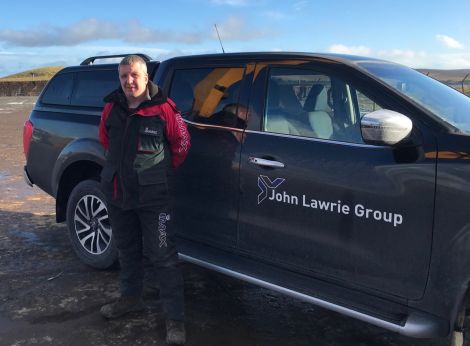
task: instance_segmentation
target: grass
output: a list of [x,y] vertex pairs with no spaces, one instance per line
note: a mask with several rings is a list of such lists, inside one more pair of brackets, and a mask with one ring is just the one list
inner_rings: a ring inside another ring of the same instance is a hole
[[[470,86],[466,86],[465,84],[463,91],[463,95],[464,94],[469,97],[470,97]],[[462,93],[462,87],[460,86],[458,87],[454,85],[452,85],[453,88],[458,91]]]
[[14,82],[35,81],[39,81],[48,80],[52,78],[57,72],[63,68],[62,66],[49,66],[51,67],[46,67],[29,70],[19,73],[0,78],[0,82]]

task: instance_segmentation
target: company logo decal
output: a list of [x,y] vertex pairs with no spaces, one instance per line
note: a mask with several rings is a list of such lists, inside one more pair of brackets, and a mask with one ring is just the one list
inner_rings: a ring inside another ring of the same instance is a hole
[[261,191],[258,195],[258,204],[259,204],[265,200],[268,196],[268,192],[273,190],[281,185],[285,180],[284,178],[277,178],[272,181],[269,177],[262,175],[261,174],[258,178],[258,187],[259,187]]
[[258,180],[258,185],[260,192],[258,195],[258,205],[267,200],[275,203],[298,207],[308,208],[319,212],[335,214],[342,216],[350,216],[365,220],[387,223],[395,227],[399,226],[403,223],[404,219],[403,215],[395,212],[383,210],[366,206],[363,204],[358,203],[354,205],[348,205],[340,200],[334,201],[329,201],[324,199],[314,198],[305,194],[295,194],[289,193],[285,190],[280,191],[276,190],[287,180],[284,178],[276,178],[273,180],[267,176],[263,175],[259,175]]

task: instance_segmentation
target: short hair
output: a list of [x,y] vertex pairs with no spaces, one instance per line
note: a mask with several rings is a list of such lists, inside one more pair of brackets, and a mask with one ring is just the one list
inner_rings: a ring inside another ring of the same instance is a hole
[[146,74],[147,72],[147,66],[145,60],[141,57],[137,55],[128,55],[124,57],[119,64],[119,69],[121,66],[128,65],[132,65],[138,63],[142,65],[143,66],[143,70]]

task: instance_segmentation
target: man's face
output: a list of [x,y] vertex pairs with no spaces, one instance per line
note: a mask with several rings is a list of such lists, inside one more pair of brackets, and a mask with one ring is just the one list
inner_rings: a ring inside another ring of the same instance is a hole
[[119,75],[121,86],[128,100],[133,100],[138,98],[142,96],[146,91],[147,84],[148,80],[148,76],[143,67],[141,63],[135,63],[130,65],[123,65],[119,67]]

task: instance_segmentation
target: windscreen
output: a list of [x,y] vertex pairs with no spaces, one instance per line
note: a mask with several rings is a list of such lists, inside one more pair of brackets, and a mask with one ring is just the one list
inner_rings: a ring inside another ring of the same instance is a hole
[[452,88],[417,71],[407,67],[391,63],[377,62],[359,62],[358,65],[372,74],[432,113],[454,127],[463,132],[470,132],[470,98]]

